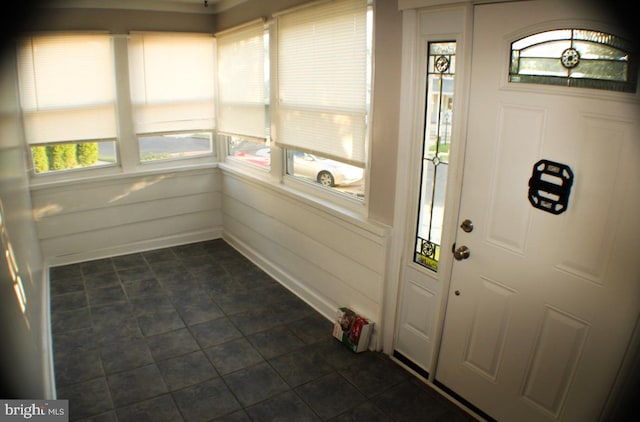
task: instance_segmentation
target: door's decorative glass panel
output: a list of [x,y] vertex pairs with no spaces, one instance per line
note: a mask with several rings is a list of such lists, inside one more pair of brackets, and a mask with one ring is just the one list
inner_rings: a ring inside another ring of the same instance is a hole
[[451,129],[454,94],[454,88],[456,53],[456,42],[435,42],[429,44],[429,50],[427,68],[427,84],[424,137],[423,144],[420,197],[414,261],[434,271],[438,269],[444,212],[446,184],[451,142]]
[[559,29],[531,35],[511,43],[511,57],[509,77],[510,82],[547,84],[600,89],[627,92],[637,92],[637,67],[635,57],[632,53],[631,43],[615,35],[583,29]]

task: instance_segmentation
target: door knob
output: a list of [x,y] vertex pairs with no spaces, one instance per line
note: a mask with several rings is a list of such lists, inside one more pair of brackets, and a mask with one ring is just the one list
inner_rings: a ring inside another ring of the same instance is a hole
[[457,261],[463,260],[469,258],[470,254],[470,250],[467,246],[463,245],[453,251],[454,257]]

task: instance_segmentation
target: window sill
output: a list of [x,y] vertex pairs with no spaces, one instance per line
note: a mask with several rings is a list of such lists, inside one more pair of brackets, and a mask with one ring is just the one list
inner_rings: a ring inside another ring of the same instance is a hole
[[362,212],[358,212],[345,206],[341,206],[332,202],[301,191],[293,187],[283,183],[258,177],[254,172],[236,165],[220,162],[218,166],[224,173],[271,191],[276,194],[301,203],[320,212],[341,220],[353,227],[357,227],[377,237],[382,238],[388,234],[389,227],[381,223],[369,219],[363,214],[366,210],[365,204],[357,204],[362,208]]
[[198,164],[166,166],[153,168],[145,168],[141,166],[134,171],[130,171],[124,172],[121,167],[113,167],[101,169],[80,170],[80,171],[57,175],[36,175],[31,177],[30,182],[30,190],[34,191],[65,186],[70,186],[96,182],[119,180],[138,177],[151,176],[162,174],[215,169],[218,168],[218,161]]

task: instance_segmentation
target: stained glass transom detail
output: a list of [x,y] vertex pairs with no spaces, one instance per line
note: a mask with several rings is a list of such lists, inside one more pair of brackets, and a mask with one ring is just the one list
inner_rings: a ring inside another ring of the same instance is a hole
[[557,29],[528,36],[511,43],[509,82],[520,83],[532,83],[600,89],[625,92],[636,92],[638,70],[631,43],[620,37],[602,32],[580,29]]
[[450,146],[451,148],[452,120],[456,58],[456,42],[435,42],[429,44],[429,50],[427,66],[427,85],[421,175],[421,184],[414,261],[419,264],[433,271],[437,271],[440,257],[441,240],[444,216],[445,196]]

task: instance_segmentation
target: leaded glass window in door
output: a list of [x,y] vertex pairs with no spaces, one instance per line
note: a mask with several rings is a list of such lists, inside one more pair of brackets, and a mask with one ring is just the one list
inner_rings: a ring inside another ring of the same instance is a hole
[[557,29],[531,35],[515,41],[511,44],[511,56],[509,74],[509,83],[528,83],[557,85],[618,91],[635,93],[637,89],[637,79],[638,69],[633,47],[631,42],[615,35],[584,29]]
[[456,55],[456,42],[433,42],[429,44],[427,70],[427,84],[421,175],[420,195],[414,261],[434,271],[438,271],[444,215],[446,185],[451,141]]

